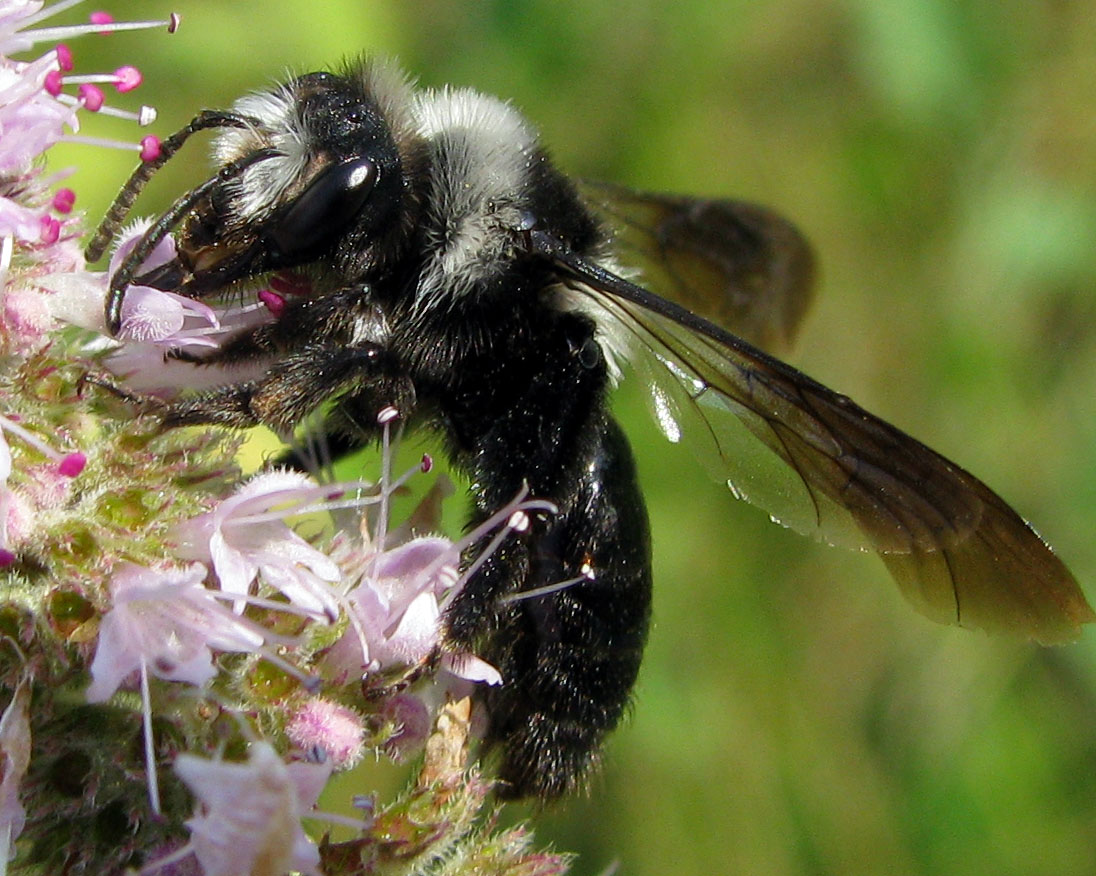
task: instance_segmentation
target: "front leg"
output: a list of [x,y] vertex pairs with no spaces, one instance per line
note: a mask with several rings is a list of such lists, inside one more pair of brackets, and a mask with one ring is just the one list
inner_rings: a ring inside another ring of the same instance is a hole
[[241,330],[221,343],[216,349],[199,352],[176,349],[167,354],[173,358],[199,365],[231,365],[285,356],[309,348],[333,349],[371,344],[381,346],[387,343],[390,333],[386,317],[382,309],[373,301],[370,286],[348,289],[319,298],[296,298],[285,302],[283,312],[274,320]]
[[[384,349],[374,344],[364,344],[352,347],[307,347],[274,363],[260,379],[225,386],[168,404],[161,415],[166,427],[212,424],[241,428],[265,425],[281,433],[289,432],[324,401],[341,396],[357,396],[367,392],[373,394],[392,379],[385,376],[392,371],[390,357]],[[393,395],[400,390],[393,386]]]

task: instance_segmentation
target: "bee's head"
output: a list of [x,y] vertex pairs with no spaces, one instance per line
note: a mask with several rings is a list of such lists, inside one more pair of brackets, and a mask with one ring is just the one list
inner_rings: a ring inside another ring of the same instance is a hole
[[[196,297],[219,292],[240,280],[271,271],[320,263],[343,284],[367,279],[400,249],[412,222],[405,165],[413,150],[406,117],[410,88],[399,75],[382,66],[365,66],[344,74],[321,72],[304,75],[274,89],[252,94],[237,101],[230,113],[204,113],[166,144],[172,153],[193,131],[214,126],[221,130],[212,149],[218,172],[181,199],[156,222],[113,277],[107,304],[108,323],[116,332],[125,287],[134,282]],[[177,257],[146,274],[134,276],[153,245],[175,230]],[[152,172],[139,170],[126,189],[139,189]]]

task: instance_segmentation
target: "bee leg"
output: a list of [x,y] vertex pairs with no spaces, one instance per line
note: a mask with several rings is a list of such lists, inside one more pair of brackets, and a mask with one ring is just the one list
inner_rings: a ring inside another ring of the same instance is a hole
[[441,648],[434,648],[425,657],[410,665],[402,668],[395,676],[375,673],[364,676],[362,683],[363,697],[370,701],[380,701],[401,693],[426,676],[435,673],[441,657]]
[[113,377],[86,371],[78,380],[76,388],[78,395],[83,396],[86,386],[94,386],[105,391],[144,412],[155,413],[163,410],[167,405],[165,401],[154,396],[134,392],[123,387],[117,383]]
[[310,425],[291,447],[276,458],[273,464],[313,473],[373,443],[379,435],[377,416],[382,409],[394,408],[402,420],[406,420],[416,408],[416,394],[413,383],[407,378],[392,376],[370,381],[351,396],[343,396],[318,425]]
[[278,431],[288,432],[324,400],[361,391],[371,382],[383,377],[387,356],[383,349],[373,343],[350,347],[309,346],[274,363],[260,379],[221,387],[185,398],[167,405],[162,414],[164,427],[213,424],[239,428],[266,425]]
[[[284,311],[276,320],[241,330],[221,343],[216,349],[203,353],[175,350],[168,354],[173,358],[199,365],[223,365],[243,363],[286,354],[308,348],[353,348],[373,344],[379,348],[387,337],[387,324],[384,314],[372,300],[369,287],[356,287],[318,299],[296,299],[286,303]],[[311,339],[312,344],[302,344],[302,339]]]

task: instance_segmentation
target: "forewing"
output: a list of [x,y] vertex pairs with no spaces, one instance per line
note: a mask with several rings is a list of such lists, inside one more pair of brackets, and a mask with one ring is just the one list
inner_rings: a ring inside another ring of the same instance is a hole
[[739,496],[768,511],[774,520],[834,544],[878,551],[913,605],[933,620],[1022,635],[1046,643],[1075,639],[1081,624],[1096,619],[1071,573],[1027,523],[981,481],[920,442],[786,364],[717,327],[567,251],[565,246],[544,236],[533,245],[556,260],[576,282],[569,283],[612,346],[629,348],[629,358],[650,390],[654,414],[666,436],[675,441],[685,435],[714,473]]
[[639,270],[641,285],[766,350],[779,353],[789,347],[812,298],[814,259],[808,243],[795,226],[769,209],[747,202],[639,192],[611,184],[586,181],[579,184],[583,197],[613,235],[613,248],[625,265]]

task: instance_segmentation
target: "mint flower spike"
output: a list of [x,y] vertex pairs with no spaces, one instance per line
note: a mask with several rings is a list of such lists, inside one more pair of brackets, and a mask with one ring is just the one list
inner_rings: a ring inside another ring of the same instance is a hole
[[[41,43],[103,30],[105,25],[96,23],[68,28],[34,28],[39,22],[75,4],[69,1],[46,7],[38,0],[3,0],[0,4],[0,156],[0,262],[0,289],[5,303],[1,315],[5,352],[27,354],[42,347],[60,315],[52,312],[57,289],[79,286],[84,265],[79,239],[83,232],[81,218],[71,215],[74,195],[70,190],[50,191],[64,173],[43,177],[40,158],[55,142],[76,141],[141,152],[146,159],[159,152],[159,139],[150,135],[135,143],[84,137],[79,131],[82,113],[98,110],[148,123],[155,115],[148,106],[132,114],[103,106],[98,86],[86,81],[77,85],[81,93],[76,97],[60,93],[67,72],[73,68],[73,51],[63,44],[54,45],[36,58],[22,61],[11,56]],[[133,67],[119,67],[110,76],[122,92],[136,85],[140,77]],[[170,20],[161,22],[132,22],[111,26],[114,30],[172,24]],[[102,310],[100,291],[98,309]]]

